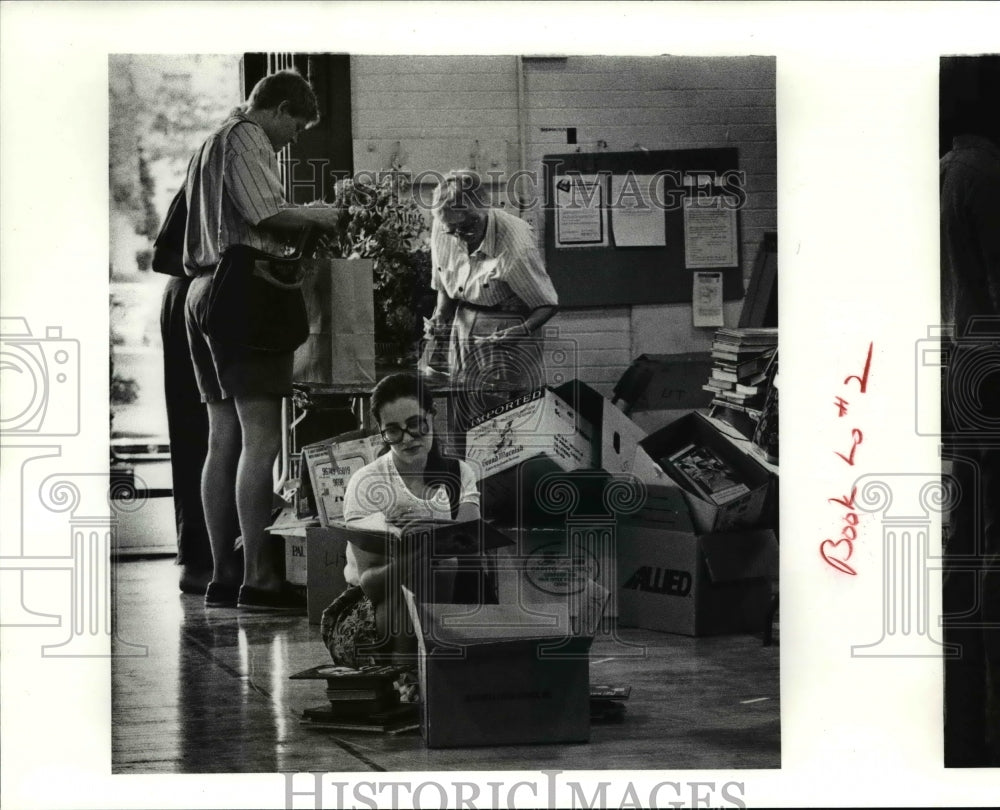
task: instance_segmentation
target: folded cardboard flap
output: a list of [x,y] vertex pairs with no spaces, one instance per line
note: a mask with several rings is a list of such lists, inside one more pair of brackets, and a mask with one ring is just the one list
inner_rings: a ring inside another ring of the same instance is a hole
[[711,580],[714,584],[718,584],[762,578],[778,579],[778,543],[772,530],[760,530],[751,532],[729,533],[718,533],[700,537],[700,545]]
[[585,383],[573,379],[553,389],[554,393],[567,403],[592,427],[592,459],[591,466],[611,472],[629,472],[633,470],[638,442],[645,436],[645,432],[609,400]]
[[558,641],[571,636],[569,612],[565,604],[553,603],[545,606],[533,605],[530,610],[517,605],[484,605],[471,607],[451,604],[417,604],[421,630],[429,652],[437,645],[485,646],[501,645],[513,642],[549,640]]

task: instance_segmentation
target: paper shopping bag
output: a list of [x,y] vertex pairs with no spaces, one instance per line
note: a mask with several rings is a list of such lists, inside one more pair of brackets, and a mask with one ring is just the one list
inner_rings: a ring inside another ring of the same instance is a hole
[[294,381],[310,383],[354,385],[364,388],[375,384],[375,358],[373,280],[373,264],[371,259],[303,259],[305,278],[303,287],[310,327],[309,339],[295,352]]

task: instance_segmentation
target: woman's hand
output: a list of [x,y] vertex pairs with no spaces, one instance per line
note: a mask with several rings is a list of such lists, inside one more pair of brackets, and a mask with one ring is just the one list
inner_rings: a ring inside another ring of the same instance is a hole
[[449,326],[446,321],[435,314],[430,318],[423,318],[423,325],[424,329],[423,334],[424,339],[439,338],[446,336]]

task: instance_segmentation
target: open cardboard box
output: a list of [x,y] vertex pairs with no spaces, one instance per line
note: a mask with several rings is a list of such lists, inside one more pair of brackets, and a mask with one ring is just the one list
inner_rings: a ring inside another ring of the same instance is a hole
[[[721,506],[682,487],[693,517],[696,530],[702,534],[744,528],[755,528],[763,514],[772,478],[771,474],[752,457],[738,448],[729,440],[704,416],[697,412],[693,412],[651,434],[640,442],[640,446],[655,463],[688,444],[695,444],[707,447],[733,468],[739,480],[749,486],[749,491]],[[660,465],[669,474],[669,466]]]
[[510,525],[517,522],[519,505],[525,504],[519,482],[519,471],[522,464],[531,458],[534,470],[542,474],[546,472],[569,472],[591,467],[593,430],[589,423],[550,389],[540,388],[533,392],[489,411],[466,433],[466,459],[476,472],[480,482],[483,517]]
[[516,604],[465,605],[421,603],[410,590],[403,588],[408,610],[417,633],[421,700],[421,732],[428,747],[439,748],[520,744],[585,742],[589,740],[589,652],[593,634],[574,629],[568,605],[560,599],[528,606]]
[[592,427],[592,466],[610,473],[632,472],[639,442],[647,433],[631,420],[627,415],[608,399],[582,381],[572,380],[553,389],[554,393],[574,409]]

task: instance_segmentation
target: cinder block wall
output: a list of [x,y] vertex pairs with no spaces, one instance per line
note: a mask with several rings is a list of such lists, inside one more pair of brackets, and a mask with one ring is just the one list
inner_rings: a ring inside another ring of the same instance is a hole
[[[777,229],[776,190],[775,61],[768,57],[709,58],[572,56],[554,59],[523,59],[524,168],[540,175],[544,155],[575,150],[566,144],[565,127],[575,127],[580,151],[614,151],[737,147],[749,202],[741,212],[743,275],[747,281],[764,232]],[[515,172],[520,166],[518,87],[519,62],[515,56],[434,57],[358,56],[351,59],[355,168],[386,169],[394,158],[416,173],[474,164],[482,171]],[[670,353],[708,350],[714,330],[693,328],[690,304],[627,306],[562,310],[552,322],[561,336],[577,341],[580,377],[606,394],[633,358],[642,353]],[[725,303],[726,325],[736,325],[743,302],[739,300]],[[539,216],[530,218],[542,246],[544,220]]]

